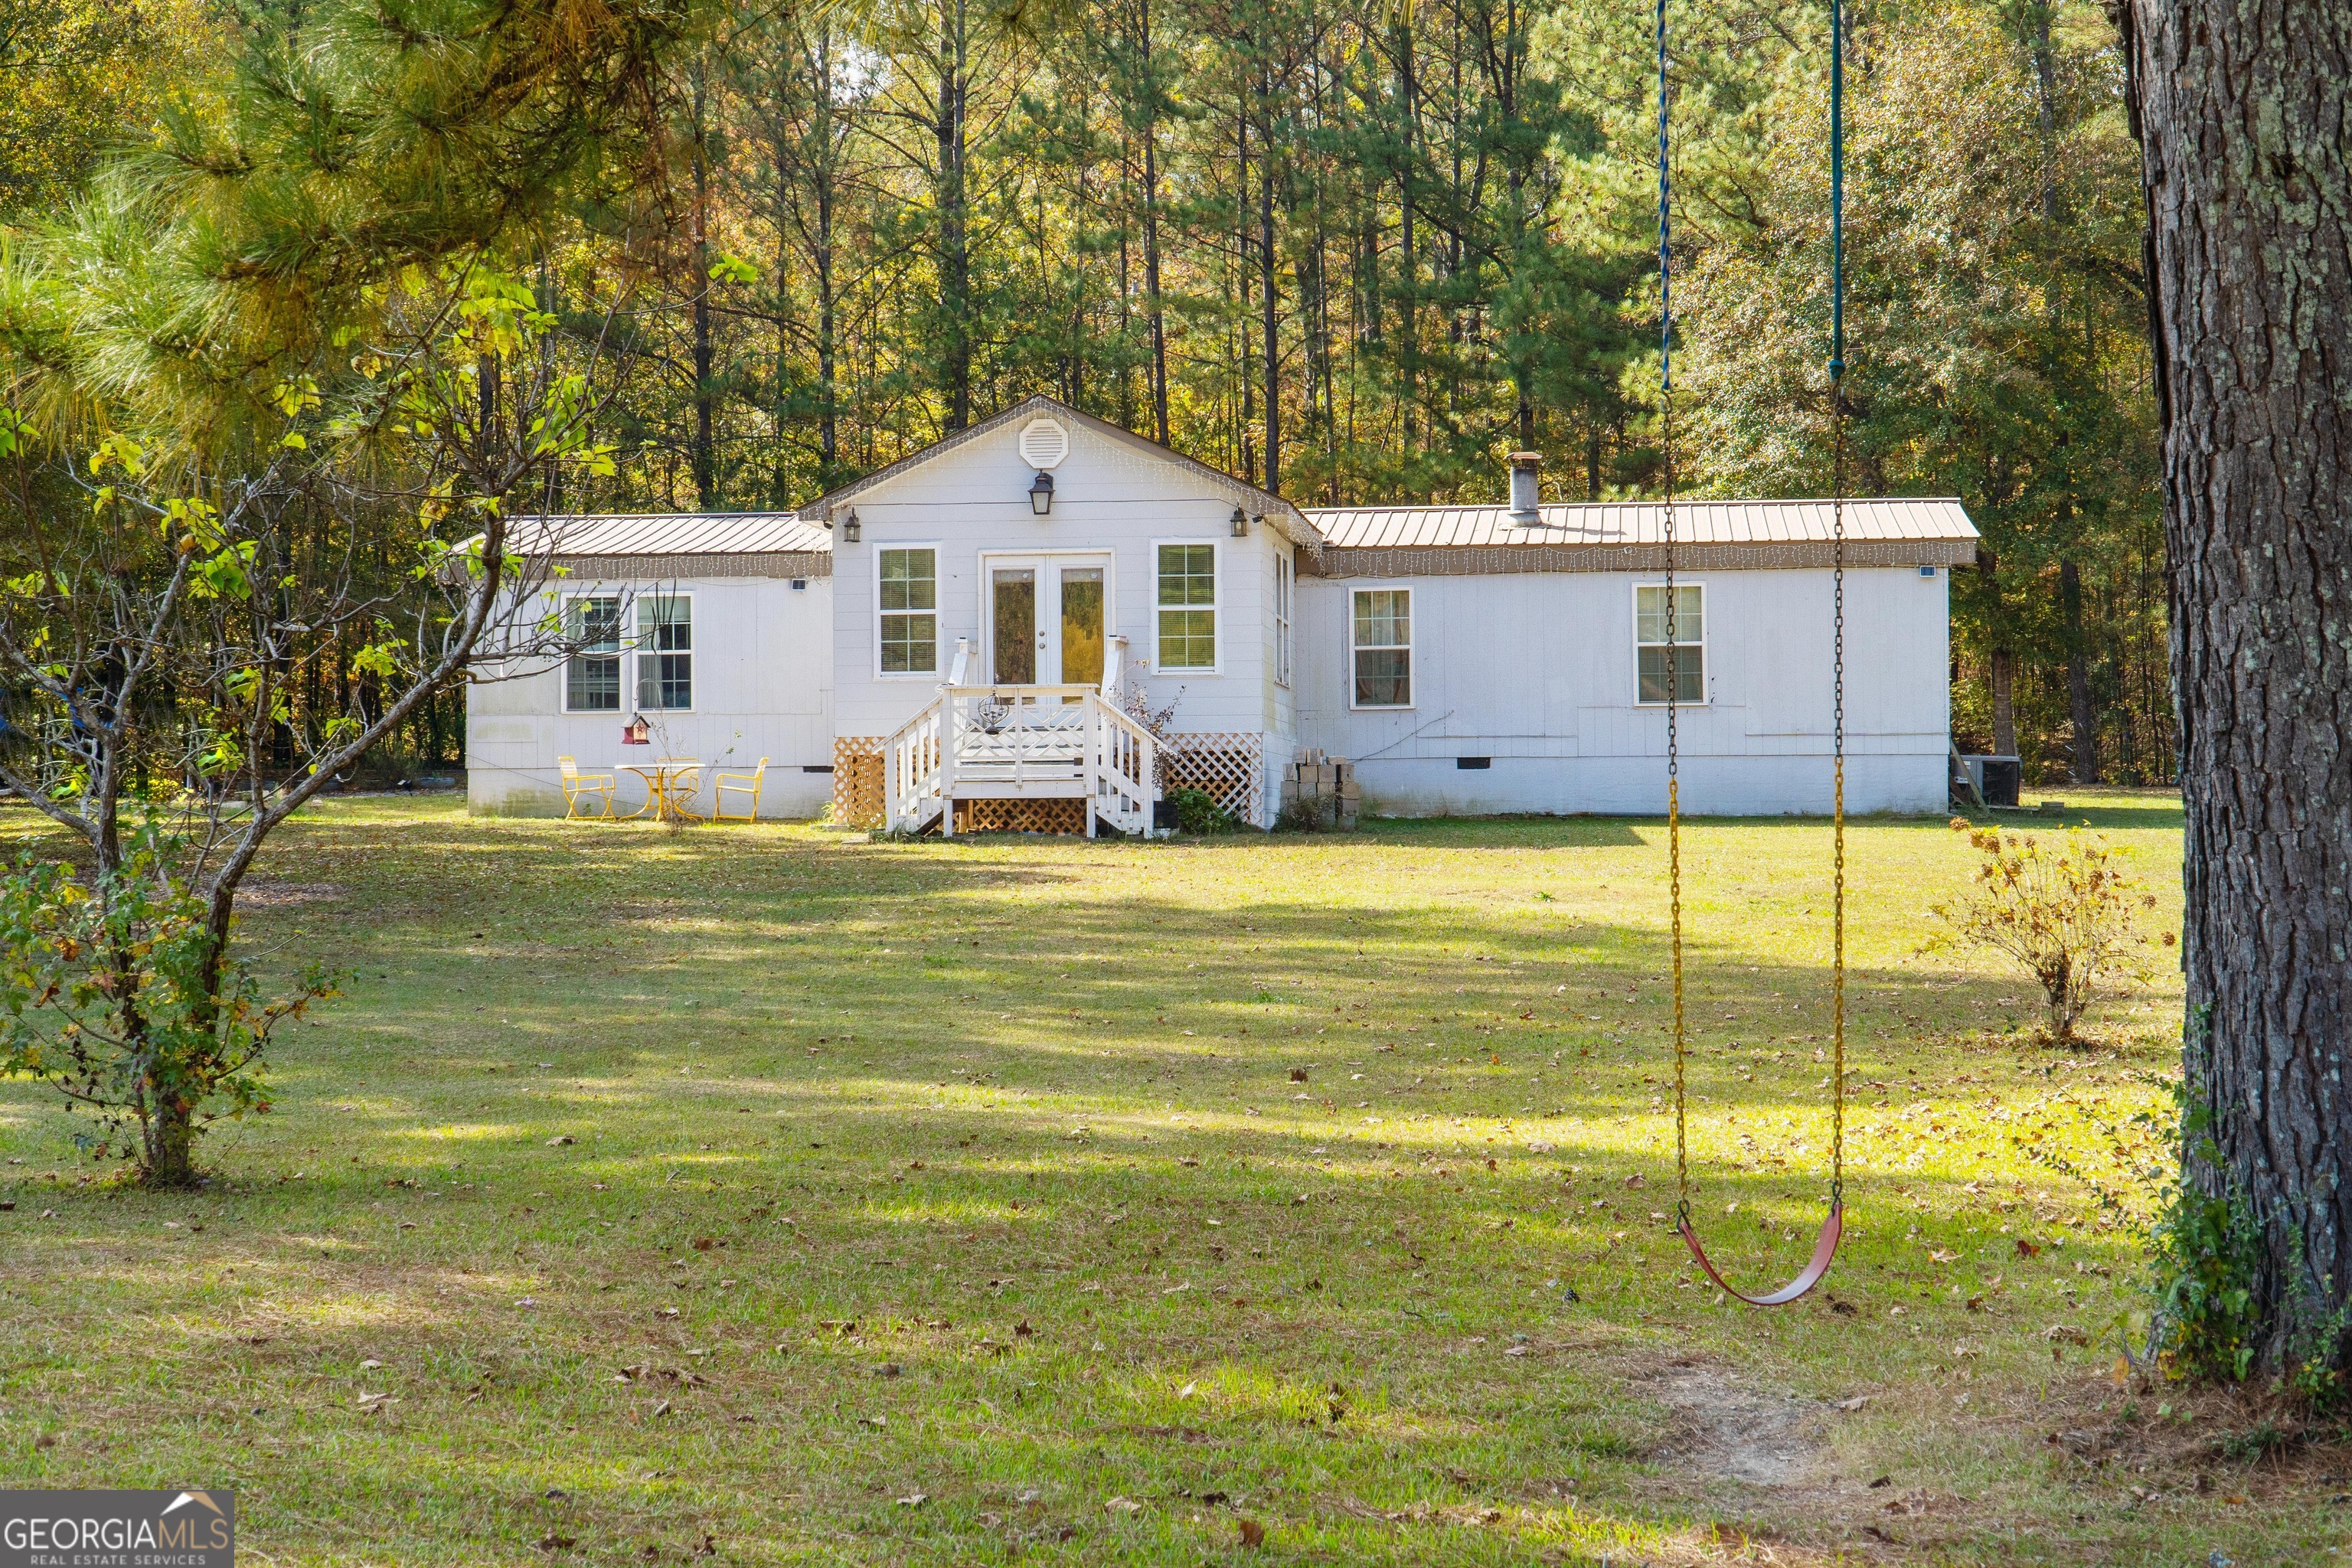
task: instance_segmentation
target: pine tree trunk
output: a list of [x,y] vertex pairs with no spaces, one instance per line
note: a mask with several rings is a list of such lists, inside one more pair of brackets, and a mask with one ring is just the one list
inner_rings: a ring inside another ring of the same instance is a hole
[[1280,491],[1281,446],[1278,304],[1274,215],[1276,173],[1274,164],[1269,79],[1266,65],[1260,63],[1259,93],[1265,121],[1261,128],[1259,229],[1264,388],[1265,489]]
[[2088,654],[2084,624],[2080,569],[2072,557],[2062,560],[2060,573],[2061,606],[2066,644],[2071,737],[2070,782],[2088,785],[2101,782],[2097,748],[2097,718],[2090,684]]
[[1992,741],[1993,755],[2018,756],[2014,716],[2014,687],[2015,656],[2009,648],[1995,648],[1990,655],[1990,682],[1993,736]]
[[2352,641],[2345,608],[2352,551],[2352,184],[2346,169],[2347,81],[2352,79],[2352,0],[2119,0],[2147,178],[2157,372],[2163,422],[2169,592],[2187,824],[2185,879],[2189,1085],[2212,1110],[2221,1170],[2192,1163],[2194,1179],[2240,1193],[2253,1205],[2264,1243],[2257,1295],[2268,1327],[2258,1352],[2268,1368],[2307,1355],[2341,1359],[2347,1346],[2314,1342],[2352,1288],[2352,1107],[2342,1067],[2352,1021]]
[[937,188],[941,305],[945,319],[944,378],[948,404],[943,428],[952,433],[971,423],[973,333],[969,226],[966,116],[970,89],[969,68],[970,34],[965,0],[942,0],[937,62],[936,141],[938,167]]
[[691,238],[693,262],[692,343],[695,428],[693,439],[693,463],[698,506],[705,510],[715,510],[719,504],[715,461],[712,317],[710,308],[709,228],[710,211],[710,173],[706,82],[698,66],[692,89],[694,206]]

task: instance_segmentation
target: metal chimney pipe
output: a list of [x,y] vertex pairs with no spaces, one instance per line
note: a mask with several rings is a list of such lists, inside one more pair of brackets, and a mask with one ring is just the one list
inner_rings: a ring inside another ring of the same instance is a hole
[[1510,479],[1510,515],[1513,522],[1530,526],[1539,524],[1538,475],[1542,459],[1540,454],[1530,451],[1519,451],[1509,454]]

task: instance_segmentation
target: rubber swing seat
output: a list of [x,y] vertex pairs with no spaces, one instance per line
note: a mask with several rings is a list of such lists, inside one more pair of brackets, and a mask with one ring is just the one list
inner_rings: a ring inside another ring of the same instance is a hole
[[1803,1269],[1785,1285],[1765,1295],[1749,1295],[1730,1285],[1712,1263],[1686,1215],[1678,1220],[1677,1228],[1696,1261],[1712,1281],[1727,1293],[1752,1306],[1774,1306],[1790,1303],[1809,1293],[1828,1274],[1842,1238],[1843,1201],[1833,1201],[1817,1238],[1811,1257]]

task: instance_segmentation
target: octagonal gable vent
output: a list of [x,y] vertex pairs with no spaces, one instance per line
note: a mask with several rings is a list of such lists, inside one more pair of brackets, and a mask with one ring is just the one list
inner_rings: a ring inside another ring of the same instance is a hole
[[1069,434],[1064,426],[1053,419],[1040,417],[1025,426],[1019,437],[1019,450],[1024,460],[1039,470],[1049,470],[1059,465],[1068,455],[1070,448]]

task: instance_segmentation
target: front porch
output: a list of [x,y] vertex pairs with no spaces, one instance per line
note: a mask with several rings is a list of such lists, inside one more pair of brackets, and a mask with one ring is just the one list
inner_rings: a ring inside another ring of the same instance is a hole
[[1264,736],[1244,732],[1155,734],[1125,710],[1115,672],[1101,684],[971,684],[969,648],[960,644],[950,678],[929,702],[887,737],[836,737],[833,818],[842,823],[900,833],[1019,831],[1096,835],[1100,828],[1138,837],[1161,835],[1160,804],[1169,789],[1201,788],[1238,820],[1255,825],[1262,819]]
[[1008,803],[1076,802],[1080,828],[1090,838],[1101,825],[1123,835],[1150,836],[1157,832],[1154,809],[1160,799],[1158,746],[1152,735],[1093,687],[1072,685],[974,686],[952,683],[882,743],[882,826],[885,831],[955,833],[960,816],[970,826],[988,816],[1009,819]]

